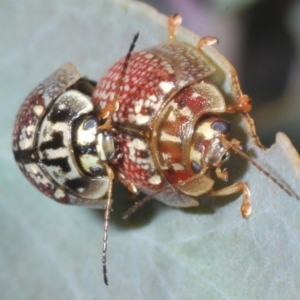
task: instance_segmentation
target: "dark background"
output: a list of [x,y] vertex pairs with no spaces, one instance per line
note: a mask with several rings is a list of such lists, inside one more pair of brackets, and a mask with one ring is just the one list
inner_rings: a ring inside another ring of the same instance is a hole
[[299,26],[297,21],[299,14],[299,2],[292,0],[236,1],[227,1],[189,0],[185,1],[175,0],[169,0],[161,1],[150,0],[143,1],[155,7],[160,11],[168,15],[178,12],[183,16],[183,25],[201,36],[210,35],[217,37],[220,43],[218,48],[232,63],[237,69],[240,79],[243,92],[251,97],[254,101],[252,115],[256,123],[258,133],[264,145],[269,146],[274,142],[275,134],[279,131],[286,132],[299,152],[300,147],[299,130],[300,121],[298,116],[300,107],[299,102],[298,81],[299,68],[297,64],[299,50]]

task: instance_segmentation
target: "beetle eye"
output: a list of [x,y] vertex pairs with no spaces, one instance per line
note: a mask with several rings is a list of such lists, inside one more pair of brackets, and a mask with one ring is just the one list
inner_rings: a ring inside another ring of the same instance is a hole
[[216,121],[211,124],[211,128],[215,130],[216,131],[217,131],[221,132],[225,134],[229,133],[231,127],[229,122],[224,120],[218,120]]
[[228,160],[229,160],[230,156],[230,154],[231,153],[227,152],[222,156],[222,163]]
[[91,117],[92,118],[87,119],[83,124],[83,130],[87,130],[91,129],[96,128],[98,124],[97,125],[97,121],[96,119]]
[[191,166],[194,172],[198,174],[198,172],[199,174],[201,170],[201,166],[197,162],[193,160],[191,163]]
[[[105,161],[112,159],[116,154],[116,147],[117,147],[115,138],[108,132],[102,132],[104,133],[100,133],[99,136],[100,139],[97,141],[102,141],[96,146],[98,147],[97,150],[101,148],[101,150],[98,150],[102,153],[104,153],[105,157]],[[100,137],[100,134],[101,135],[103,136]]]

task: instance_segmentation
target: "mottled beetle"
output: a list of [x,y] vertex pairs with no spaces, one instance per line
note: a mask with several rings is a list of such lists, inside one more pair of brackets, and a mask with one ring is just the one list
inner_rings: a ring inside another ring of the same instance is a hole
[[170,206],[179,207],[191,207],[200,205],[196,198],[202,195],[223,196],[239,192],[244,195],[241,207],[242,217],[247,218],[251,214],[250,193],[246,184],[240,181],[219,190],[213,190],[214,181],[210,175],[210,170],[215,170],[216,176],[223,181],[228,181],[227,169],[222,169],[222,164],[228,159],[231,149],[249,161],[290,195],[296,196],[242,151],[241,143],[235,139],[229,139],[230,123],[226,119],[227,113],[242,113],[249,132],[257,146],[262,147],[256,135],[254,125],[247,112],[251,109],[251,102],[248,96],[242,94],[234,68],[222,57],[230,72],[232,81],[231,89],[236,101],[230,105],[225,102],[226,98],[219,86],[212,81],[218,67],[203,51],[204,47],[217,41],[214,37],[206,37],[201,39],[196,47],[175,40],[175,32],[181,21],[181,17],[177,14],[169,18],[169,41],[144,51],[132,53],[138,34],[134,39],[126,58],[114,64],[108,72],[98,83],[81,77],[73,65],[68,62],[40,84],[25,100],[16,118],[13,136],[13,149],[15,158],[21,170],[28,180],[46,195],[61,203],[89,206],[106,209],[105,218],[103,252],[103,265],[104,281],[108,285],[106,264],[107,234],[109,215],[111,209],[113,180],[117,178],[133,193],[143,192],[149,195],[131,208],[124,216],[125,218],[151,198],[155,198]]

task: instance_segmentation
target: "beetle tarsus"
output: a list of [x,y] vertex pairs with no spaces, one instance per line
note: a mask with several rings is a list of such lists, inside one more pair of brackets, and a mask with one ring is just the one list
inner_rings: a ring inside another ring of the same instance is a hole
[[180,14],[177,13],[169,17],[168,22],[169,28],[168,26],[169,36],[169,40],[172,41],[176,40],[176,32],[177,28],[181,25],[182,21],[182,16],[181,18]]
[[252,108],[252,101],[250,97],[246,95],[242,95],[237,101],[238,102],[234,105],[228,105],[226,108],[226,112],[229,113],[234,113],[238,112],[243,113],[248,113]]

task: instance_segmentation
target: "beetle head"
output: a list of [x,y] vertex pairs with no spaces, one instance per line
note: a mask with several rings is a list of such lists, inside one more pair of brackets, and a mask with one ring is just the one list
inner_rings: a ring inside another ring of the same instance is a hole
[[230,144],[222,142],[228,139],[228,135],[230,130],[230,124],[227,120],[217,117],[210,116],[197,123],[193,135],[191,149],[190,154],[190,158],[192,169],[197,173],[204,172],[208,169],[215,167],[220,167],[223,163],[229,159],[230,155]]

